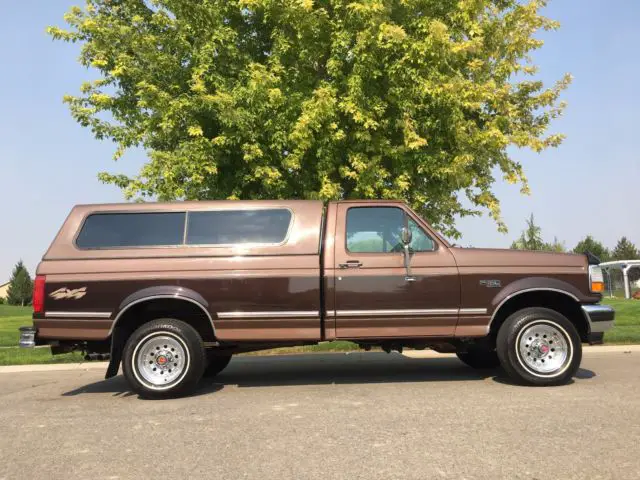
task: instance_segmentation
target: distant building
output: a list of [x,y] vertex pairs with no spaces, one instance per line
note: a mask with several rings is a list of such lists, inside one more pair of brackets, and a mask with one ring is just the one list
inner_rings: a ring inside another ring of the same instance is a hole
[[11,282],[7,282],[3,284],[0,284],[0,298],[2,299],[6,299],[8,294],[8,290],[10,283]]

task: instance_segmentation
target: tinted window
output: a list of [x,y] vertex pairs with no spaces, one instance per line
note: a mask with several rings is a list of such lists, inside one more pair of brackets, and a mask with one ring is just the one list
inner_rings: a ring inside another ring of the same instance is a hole
[[[405,214],[403,210],[393,207],[354,207],[347,210],[347,222],[346,226],[347,240],[347,250],[351,252],[370,253],[377,253],[398,252],[402,251],[401,233],[405,220]],[[407,216],[408,226],[412,233],[412,240],[409,248],[414,252],[431,251],[435,248],[433,241],[416,222]]]
[[183,241],[185,216],[184,212],[173,212],[169,213],[113,213],[95,214],[88,216],[76,240],[77,246],[81,248],[102,248],[156,246],[166,246],[181,245]]
[[418,224],[410,218],[408,218],[408,226],[412,233],[412,240],[410,244],[410,249],[415,252],[428,251],[433,251],[435,247],[434,241],[430,238]]
[[189,212],[187,231],[187,244],[196,245],[217,245],[256,243],[261,244],[278,244],[285,240],[291,221],[291,212],[286,209],[261,209],[259,210],[242,210],[232,211],[228,210],[193,212]]
[[399,236],[404,223],[404,213],[401,209],[392,207],[364,207],[362,208],[350,208],[347,212],[346,232],[347,236],[347,249],[351,252],[361,252],[376,253],[398,251],[403,247]]

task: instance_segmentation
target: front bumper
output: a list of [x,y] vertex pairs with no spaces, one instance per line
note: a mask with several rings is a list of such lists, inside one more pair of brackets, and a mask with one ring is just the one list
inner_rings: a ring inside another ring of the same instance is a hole
[[582,309],[589,326],[588,339],[589,343],[593,344],[598,343],[602,343],[605,332],[614,326],[615,310],[611,307],[607,305],[593,304],[591,305],[582,305]]
[[613,327],[615,315],[615,312],[613,308],[607,305],[594,304],[596,305],[583,305],[582,308],[589,325],[589,329],[590,333],[602,333]]

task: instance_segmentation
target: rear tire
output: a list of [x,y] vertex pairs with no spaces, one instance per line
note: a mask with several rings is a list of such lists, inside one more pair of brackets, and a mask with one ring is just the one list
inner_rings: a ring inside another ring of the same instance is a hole
[[574,375],[580,366],[582,355],[582,347],[580,337],[575,326],[564,316],[553,310],[538,307],[523,309],[509,316],[500,328],[497,338],[497,352],[503,367],[510,377],[522,384],[537,386],[565,385]]
[[204,378],[210,378],[214,377],[227,367],[232,357],[232,354],[227,354],[221,355],[214,351],[208,350],[207,353],[208,364],[204,372]]
[[492,350],[477,348],[471,348],[464,352],[456,352],[457,357],[464,363],[469,366],[476,369],[494,369],[500,366],[500,361],[496,351]]
[[138,328],[127,340],[123,354],[123,373],[132,389],[142,397],[158,399],[186,395],[193,392],[202,376],[206,363],[205,351],[202,339],[195,329],[181,320],[164,318],[151,321]]

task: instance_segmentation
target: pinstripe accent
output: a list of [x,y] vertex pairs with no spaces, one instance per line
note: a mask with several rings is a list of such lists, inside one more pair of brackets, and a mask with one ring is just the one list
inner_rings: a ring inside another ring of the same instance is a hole
[[364,310],[333,310],[327,311],[327,316],[348,317],[405,316],[443,315],[482,315],[487,313],[487,309],[483,308],[465,308],[463,309],[396,309]]
[[45,318],[97,318],[111,318],[111,312],[89,312],[75,311],[71,312],[67,311],[49,311],[45,313]]
[[294,317],[319,317],[319,311],[258,311],[254,312],[236,311],[229,312],[218,312],[217,315],[219,319],[230,318],[271,318]]
[[486,308],[461,308],[459,312],[462,315],[484,315],[488,312]]
[[[483,308],[465,308],[463,309],[390,309],[368,310],[330,310],[326,312],[327,316],[350,317],[395,316],[455,315],[479,315],[486,314],[487,310]],[[317,317],[321,314],[317,311],[257,311],[253,312],[239,311],[232,311],[230,312],[218,312],[217,317],[221,319],[242,318],[268,318],[299,317]]]
[[339,317],[368,316],[412,316],[435,315],[455,315],[458,313],[458,309],[392,309],[384,310],[337,310],[335,314]]

